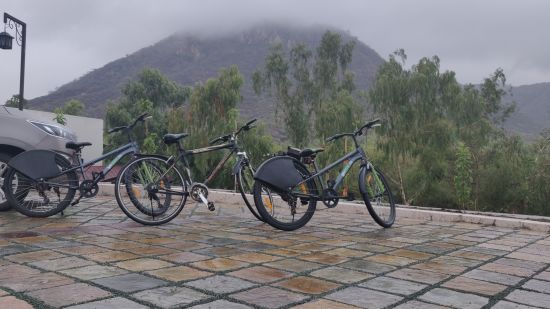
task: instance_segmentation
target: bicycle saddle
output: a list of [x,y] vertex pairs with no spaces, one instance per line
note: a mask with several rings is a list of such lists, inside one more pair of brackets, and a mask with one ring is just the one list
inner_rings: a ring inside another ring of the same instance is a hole
[[163,142],[168,145],[171,144],[175,143],[179,140],[189,135],[188,133],[182,133],[178,134],[167,134],[163,136]]
[[71,142],[67,142],[65,146],[69,149],[78,150],[82,149],[83,147],[90,146],[93,144],[89,142],[82,142],[78,143],[70,141]]
[[300,157],[307,157],[311,156],[320,152],[322,152],[325,150],[322,148],[313,148],[315,149],[306,148],[300,152]]

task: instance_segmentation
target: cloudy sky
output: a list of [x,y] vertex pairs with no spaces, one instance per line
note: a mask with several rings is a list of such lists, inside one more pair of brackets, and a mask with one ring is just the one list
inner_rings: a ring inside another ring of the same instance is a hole
[[[199,0],[0,0],[0,13],[7,12],[28,23],[25,95],[28,99],[43,95],[80,76],[111,61],[154,43],[175,32],[184,31],[206,35],[242,30],[262,22],[279,22],[309,25],[314,24],[327,24],[346,30],[374,49],[384,58],[397,48],[404,48],[409,57],[409,65],[424,56],[439,55],[444,69],[455,70],[460,82],[478,83],[499,67],[503,68],[511,85],[519,85],[550,81],[550,1],[540,0],[379,0],[375,1],[353,0]],[[0,76],[0,102],[18,92],[19,79],[20,49],[16,47],[12,50],[0,50],[2,69]]]

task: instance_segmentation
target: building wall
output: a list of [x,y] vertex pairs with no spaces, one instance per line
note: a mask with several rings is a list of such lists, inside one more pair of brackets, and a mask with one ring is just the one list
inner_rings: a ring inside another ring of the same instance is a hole
[[[91,142],[92,146],[85,147],[83,150],[83,159],[86,161],[99,157],[103,154],[103,119],[75,116],[69,115],[65,115],[67,123],[65,126],[69,128],[75,132],[77,136],[78,142]],[[46,122],[52,123],[56,123],[54,119],[55,114],[49,112],[25,109],[24,112],[29,115],[29,118],[32,118]]]

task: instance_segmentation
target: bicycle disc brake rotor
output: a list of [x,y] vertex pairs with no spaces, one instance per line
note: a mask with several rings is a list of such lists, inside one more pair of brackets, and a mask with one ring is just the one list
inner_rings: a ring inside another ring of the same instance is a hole
[[199,202],[201,202],[200,194],[202,194],[205,199],[208,197],[208,190],[207,186],[201,183],[194,183],[191,188],[190,193],[191,198],[196,201]]
[[339,201],[338,193],[333,189],[330,188],[323,191],[323,197],[322,201],[325,205],[325,206],[329,208],[333,208],[336,207]]
[[94,184],[94,182],[90,180],[86,180],[81,183],[80,188],[80,194],[85,198],[90,198],[94,197],[98,194],[99,190],[98,184]]

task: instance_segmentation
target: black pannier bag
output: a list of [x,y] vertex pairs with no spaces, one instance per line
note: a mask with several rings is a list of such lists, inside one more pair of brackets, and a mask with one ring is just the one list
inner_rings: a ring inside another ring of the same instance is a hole
[[300,164],[297,160],[289,156],[275,156],[263,162],[255,173],[254,178],[267,186],[280,192],[287,192],[292,187],[293,187],[305,179],[302,176],[295,166],[296,164]]
[[67,161],[67,164],[70,165],[70,163],[60,155],[52,151],[46,150],[31,150],[19,154],[13,158],[8,162],[8,166],[15,169],[15,170],[32,179],[40,179],[42,178],[47,179],[58,175],[61,171],[59,166],[57,160]]

